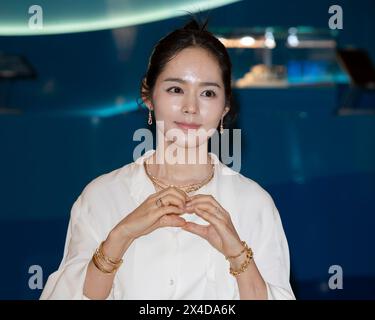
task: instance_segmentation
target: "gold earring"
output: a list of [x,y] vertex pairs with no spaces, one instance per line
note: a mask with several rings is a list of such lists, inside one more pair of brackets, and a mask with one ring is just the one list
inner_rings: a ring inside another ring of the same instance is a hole
[[220,134],[223,134],[224,130],[223,125],[223,116],[221,119],[220,130]]
[[152,123],[152,116],[151,109],[149,109],[148,120],[148,124],[151,125]]

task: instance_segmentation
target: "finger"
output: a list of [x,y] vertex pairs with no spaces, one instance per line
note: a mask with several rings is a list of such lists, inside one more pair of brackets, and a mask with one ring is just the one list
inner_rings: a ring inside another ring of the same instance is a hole
[[204,198],[210,196],[206,194],[196,194],[190,197],[192,199]]
[[187,205],[186,210],[188,213],[193,212],[197,209],[197,208],[205,211],[221,220],[224,220],[224,222],[227,218],[218,207],[213,206],[211,203],[207,202],[196,202],[189,205]]
[[216,210],[217,210],[215,205],[214,207],[210,202],[201,201],[197,201],[191,201],[186,204],[186,208],[195,208],[197,207],[202,209],[203,210],[210,212],[211,214],[215,214]]
[[153,211],[155,216],[155,220],[160,218],[164,215],[169,214],[177,214],[179,215],[185,213],[184,210],[178,207],[174,206],[163,206]]
[[177,215],[173,214],[163,215],[159,220],[159,227],[168,227],[166,226],[175,227],[181,227],[185,225],[186,224],[186,220],[182,218]]
[[186,224],[181,228],[183,229],[190,232],[195,234],[207,240],[208,228],[207,226],[202,226],[192,222],[186,222]]
[[149,197],[148,201],[151,206],[154,207],[154,205],[158,206],[157,202],[159,198],[160,199],[161,199],[163,206],[173,204],[182,208],[183,208],[186,201],[184,197],[178,192],[169,188],[168,188],[155,193]]
[[145,231],[146,234],[150,233],[157,229],[161,227],[171,226],[172,227],[182,227],[187,223],[185,222],[187,221],[175,214],[169,214],[163,216],[159,219]]
[[199,205],[204,210],[208,211],[213,214],[218,215],[222,218],[228,218],[229,215],[228,212],[214,199],[209,196],[207,197],[200,197],[194,198],[188,202],[187,203],[187,208],[190,209],[190,207],[195,207]]
[[185,201],[189,199],[189,198],[188,194],[184,191],[176,187],[170,187],[173,191],[179,193],[185,200]]
[[189,197],[186,192],[178,188],[174,187],[170,187],[171,192],[174,192],[174,194],[179,195],[183,198],[184,202],[186,202],[189,198]]
[[219,230],[223,229],[223,221],[217,217],[205,211],[198,208],[195,208],[195,213],[202,218],[208,222],[215,227],[215,229]]
[[[167,206],[174,205],[179,207],[182,209],[183,209],[185,204],[184,200],[183,200],[175,195],[176,194],[165,194],[167,195],[162,195],[159,197],[161,200],[163,206]],[[155,204],[157,207],[157,201],[156,199]]]
[[199,194],[192,196],[190,199],[191,202],[199,201],[200,202],[207,202],[211,203],[214,207],[221,207],[220,203],[218,203],[216,199],[211,195],[203,194]]
[[162,190],[155,194],[153,195],[157,198],[164,196],[168,194],[172,194],[179,198],[185,203],[187,199],[188,198],[186,193],[181,190],[180,190],[175,187],[169,187],[167,188]]
[[179,189],[175,187],[170,186],[170,187],[163,189],[161,193],[164,194],[166,194],[171,193],[176,195],[177,196],[183,198],[181,199],[185,199],[187,195],[186,194],[186,193]]

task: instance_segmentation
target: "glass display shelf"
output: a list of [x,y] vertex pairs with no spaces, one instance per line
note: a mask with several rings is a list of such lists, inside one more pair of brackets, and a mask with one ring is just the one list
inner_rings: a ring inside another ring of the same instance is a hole
[[320,29],[309,27],[294,27],[288,28],[278,27],[230,28],[213,28],[212,31],[227,48],[233,64],[233,88],[287,88],[291,86],[323,86],[348,83],[349,78],[345,71],[339,65],[336,53],[338,30]]

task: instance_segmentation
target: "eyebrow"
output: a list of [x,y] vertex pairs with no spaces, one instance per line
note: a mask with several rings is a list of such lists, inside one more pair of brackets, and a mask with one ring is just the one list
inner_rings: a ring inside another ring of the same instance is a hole
[[[180,78],[167,78],[162,81],[178,82],[184,84],[188,82]],[[221,87],[218,83],[214,82],[200,82],[199,85],[202,86],[215,86],[219,88],[221,88]]]

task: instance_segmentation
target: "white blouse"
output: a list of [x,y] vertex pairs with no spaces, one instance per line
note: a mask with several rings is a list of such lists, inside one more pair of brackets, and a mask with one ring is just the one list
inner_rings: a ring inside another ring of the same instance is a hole
[[[107,299],[164,299],[197,300],[240,299],[236,278],[229,273],[229,264],[224,255],[214,248],[205,240],[197,235],[176,227],[162,227],[148,234],[135,239],[123,256],[124,262],[116,274],[111,292]],[[83,288],[87,267],[95,250],[117,223],[136,208],[151,194],[156,192],[153,184],[144,171],[143,160],[156,151],[151,149],[135,161],[113,171],[98,177],[88,184],[73,205],[66,237],[63,258],[57,271],[50,275],[42,293],[40,299],[88,299],[83,294]],[[192,194],[211,194],[230,213],[232,221],[241,239],[246,241],[253,251],[256,264],[267,286],[268,299],[295,299],[289,280],[290,267],[288,246],[278,211],[271,196],[260,185],[223,164],[214,153],[209,153],[215,162],[214,176],[210,182]],[[181,216],[186,220],[205,225],[209,223],[194,214],[186,213]]]

